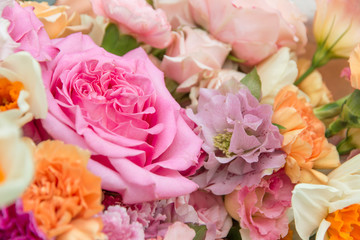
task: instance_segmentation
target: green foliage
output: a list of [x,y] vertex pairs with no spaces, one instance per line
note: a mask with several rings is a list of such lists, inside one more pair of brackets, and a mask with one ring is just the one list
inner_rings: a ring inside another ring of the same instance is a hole
[[134,49],[138,47],[139,45],[135,38],[129,35],[121,34],[120,33],[118,28],[115,24],[111,23],[107,26],[106,30],[105,35],[103,39],[101,47],[102,47],[109,52],[117,55],[121,56]]
[[241,236],[239,231],[240,229],[239,223],[234,221],[233,225],[230,230],[226,238],[228,240],[241,240]]
[[187,223],[187,225],[191,228],[195,230],[196,234],[194,238],[192,239],[195,240],[204,240],[206,235],[207,229],[205,225],[200,225],[191,223]]
[[190,104],[189,93],[176,92],[176,90],[179,84],[174,81],[173,80],[169,78],[165,78],[165,81],[166,87],[169,91],[175,100],[183,107],[184,107]]
[[255,96],[259,101],[261,97],[261,83],[260,78],[257,72],[256,68],[252,68],[254,69],[244,77],[241,81],[241,83],[248,87],[253,96]]

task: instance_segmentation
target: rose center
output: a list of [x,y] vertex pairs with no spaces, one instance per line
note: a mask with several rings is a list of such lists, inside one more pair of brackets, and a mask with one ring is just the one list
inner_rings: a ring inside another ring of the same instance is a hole
[[18,81],[12,82],[5,78],[0,78],[0,111],[4,111],[12,109],[18,108],[17,102],[20,92],[24,87],[22,83]]
[[326,219],[327,221],[331,223],[330,227],[329,227],[327,232],[330,240],[351,240],[360,239],[360,204],[354,204],[342,209],[341,209],[329,214]]
[[229,152],[230,143],[232,135],[232,133],[226,131],[225,133],[221,133],[217,135],[213,138],[214,146],[220,150],[221,150],[223,154],[227,157],[229,157],[233,156],[233,153]]

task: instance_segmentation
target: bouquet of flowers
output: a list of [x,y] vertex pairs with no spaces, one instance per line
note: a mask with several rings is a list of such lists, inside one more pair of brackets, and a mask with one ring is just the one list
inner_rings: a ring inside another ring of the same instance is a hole
[[[117,240],[223,240],[329,239],[360,240],[360,2],[356,0],[317,0],[312,32],[304,14],[289,0],[59,0],[53,5],[43,2],[0,0],[0,239]],[[334,99],[318,69],[337,58],[348,59],[349,65],[334,76],[339,85],[349,84],[353,87],[349,95]],[[311,60],[304,57],[308,46],[308,37],[314,36],[317,46]]]

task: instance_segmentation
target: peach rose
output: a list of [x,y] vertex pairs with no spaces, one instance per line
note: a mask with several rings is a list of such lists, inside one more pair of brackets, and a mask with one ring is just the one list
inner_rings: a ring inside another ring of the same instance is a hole
[[71,234],[82,237],[76,239],[93,239],[100,234],[102,227],[102,223],[100,218],[93,218],[94,215],[102,211],[101,198],[102,193],[101,188],[101,179],[89,172],[86,168],[90,153],[75,146],[71,145],[66,145],[62,142],[58,141],[46,141],[39,144],[34,151],[34,155],[36,167],[35,178],[33,182],[25,192],[22,198],[25,211],[32,210],[39,227],[49,238],[66,239]]
[[213,38],[204,31],[200,29],[193,29],[189,27],[185,27],[180,31],[175,33],[173,42],[168,48],[161,64],[161,68],[167,77],[171,78],[177,82],[182,83],[191,76],[200,72],[205,69],[209,70],[216,69],[221,69],[231,49],[229,45],[220,42]]
[[323,183],[327,182],[327,177],[323,174],[312,168],[334,168],[340,165],[339,156],[334,145],[330,144],[325,137],[325,126],[320,120],[315,117],[311,106],[304,97],[299,97],[297,87],[290,85],[283,88],[277,95],[273,106],[274,112],[271,122],[281,125],[285,129],[280,129],[280,133],[284,136],[282,150],[287,153],[285,168],[286,173],[294,183],[300,182],[319,183]]
[[[72,12],[71,16],[68,13],[69,6],[61,5],[63,6],[49,6],[47,2],[42,2],[40,3],[36,2],[29,1],[20,3],[22,7],[26,7],[30,6],[34,8],[34,13],[44,25],[46,31],[51,39],[65,37],[73,33],[78,32],[82,32],[83,34],[94,35],[102,40],[108,22],[101,17],[95,19],[89,16],[85,15],[80,15],[76,12]],[[101,44],[97,39],[97,45]],[[96,34],[93,34],[95,30]]]

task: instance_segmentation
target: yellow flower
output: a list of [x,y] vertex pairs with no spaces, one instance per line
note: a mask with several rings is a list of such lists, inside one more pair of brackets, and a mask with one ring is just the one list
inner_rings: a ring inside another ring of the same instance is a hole
[[360,5],[359,0],[316,0],[317,6],[313,27],[315,38],[317,42],[317,49],[313,57],[311,67],[295,81],[295,85],[299,85],[307,76],[317,68],[323,66],[330,60],[334,58],[348,58],[354,48],[360,41]]
[[[323,81],[321,73],[319,71],[315,70],[306,78],[304,80],[301,84],[298,85],[299,89],[305,93],[310,99],[310,103],[312,107],[316,107],[324,105],[329,103],[333,101],[333,98],[331,93]],[[310,67],[311,63],[311,61],[306,59],[299,59],[297,62],[298,67],[299,71],[299,76],[300,76]]]
[[333,57],[339,57],[348,58],[353,49],[360,41],[360,4],[358,0],[316,0],[317,8],[314,23],[313,31],[318,45],[329,51]]
[[353,88],[360,89],[360,43],[354,50],[351,54],[349,60],[350,67],[351,73],[350,81]]

